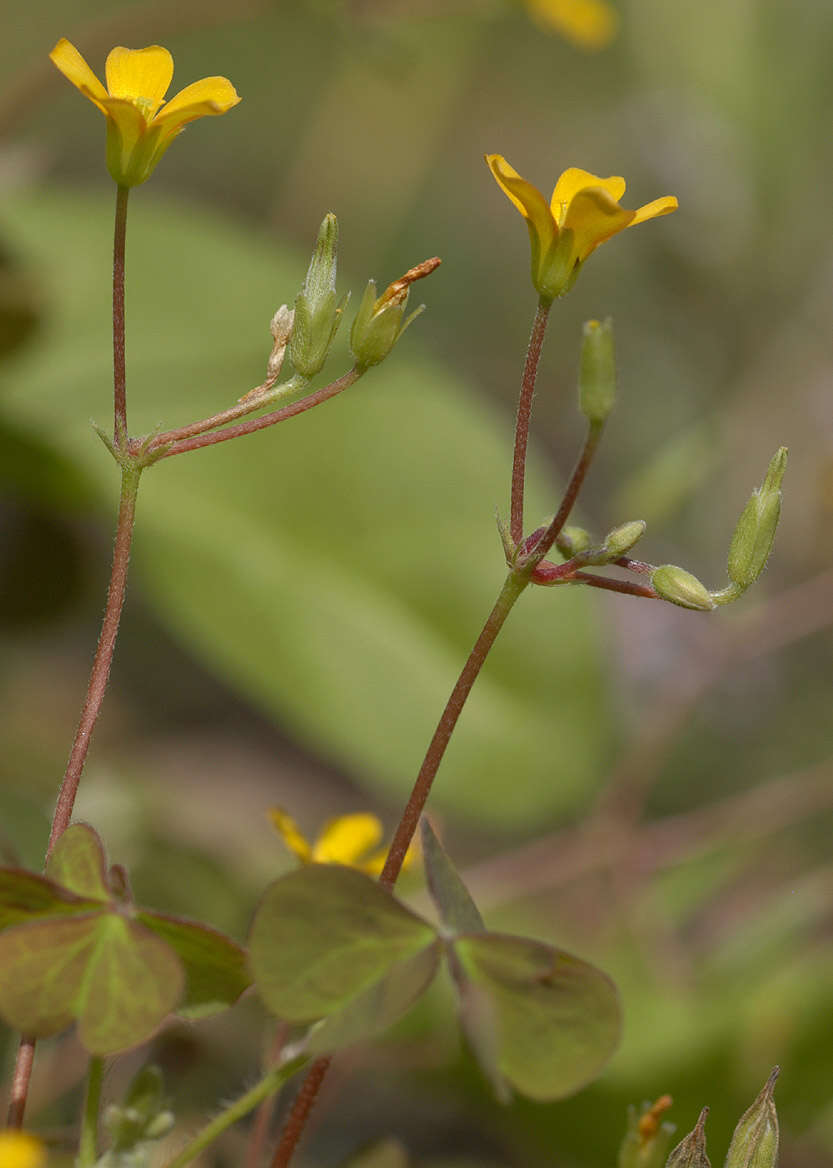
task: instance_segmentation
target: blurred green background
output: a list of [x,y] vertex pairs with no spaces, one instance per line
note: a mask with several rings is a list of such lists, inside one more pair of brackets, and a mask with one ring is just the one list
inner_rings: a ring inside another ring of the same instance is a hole
[[[341,287],[358,295],[371,275],[382,286],[433,253],[444,266],[415,291],[429,308],[389,361],[343,398],[275,430],[162,464],[143,483],[131,585],[111,687],[82,786],[77,815],[95,823],[145,903],[199,917],[242,938],[261,887],[289,864],[264,811],[284,804],[312,835],[329,815],[369,807],[392,826],[443,702],[503,576],[493,509],[506,510],[514,401],[533,305],[525,227],[489,177],[481,155],[498,151],[547,194],[567,165],[628,178],[627,207],[676,193],[678,213],[623,235],[593,256],[568,299],[556,305],[539,380],[528,525],[547,517],[582,435],[574,388],[581,321],[610,314],[616,322],[621,397],[581,503],[580,520],[601,533],[625,519],[646,518],[645,559],[681,563],[718,588],[735,519],[779,443],[791,447],[784,510],[773,563],[750,596],[710,617],[617,596],[539,590],[522,598],[482,679],[437,781],[434,811],[490,925],[544,937],[601,964],[620,984],[627,1018],[623,1046],[598,1084],[566,1104],[496,1106],[462,1051],[441,991],[383,1043],[345,1056],[332,1076],[301,1158],[309,1166],[339,1164],[376,1139],[400,1139],[419,1167],[611,1165],[629,1104],[670,1091],[681,1133],[708,1102],[712,1159],[722,1158],[734,1122],[778,1062],[785,1168],[833,1165],[833,720],[831,716],[833,449],[830,202],[833,9],[814,0],[711,0],[695,5],[623,0],[615,43],[592,55],[536,25],[510,0],[424,0],[139,4],[37,0],[5,19],[0,52],[0,546],[2,602],[0,846],[3,861],[38,867],[98,628],[108,567],[117,477],[88,420],[108,421],[112,187],[103,164],[103,121],[45,58],[59,35],[74,41],[100,75],[110,46],[164,42],[176,58],[175,90],[208,73],[229,75],[244,101],[224,118],[193,125],[132,199],[128,238],[128,397],[133,432],[183,423],[223,407],[262,380],[274,308],[294,299],[321,216],[332,209],[341,221]],[[186,1128],[254,1079],[270,1030],[254,1000],[207,1025],[172,1028],[152,1044]],[[59,1139],[75,1117],[83,1060],[71,1035],[41,1045],[30,1119]],[[245,1133],[232,1133],[205,1165],[242,1164]],[[107,1082],[113,1096],[146,1052],[121,1059]],[[1,1030],[8,1069],[15,1041]],[[344,344],[327,370],[346,368]]]

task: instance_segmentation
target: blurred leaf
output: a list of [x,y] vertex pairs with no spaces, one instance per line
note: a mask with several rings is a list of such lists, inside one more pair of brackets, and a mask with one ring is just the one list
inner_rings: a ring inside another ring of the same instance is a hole
[[97,907],[94,903],[76,896],[61,888],[46,877],[18,869],[0,869],[0,930],[16,924],[30,920],[34,917],[47,916],[76,915]]
[[[250,959],[258,990],[269,1008],[280,1017],[290,1022],[307,1023],[335,1014],[361,995],[374,992],[374,987],[383,982],[398,964],[415,958],[437,943],[433,928],[408,910],[368,876],[356,870],[334,865],[308,864],[271,884],[255,913],[250,938]],[[422,968],[418,961],[416,967],[406,969],[407,982],[420,979]],[[397,991],[383,987],[379,992],[381,1000]]]
[[182,992],[184,977],[180,962],[167,945],[144,928],[116,913],[104,911],[68,919],[21,924],[0,934],[0,1014],[20,1031],[42,1037],[56,1033],[77,1019],[81,1041],[90,1053],[104,1055],[134,1046],[148,1038],[176,1004]]
[[57,884],[80,896],[103,901],[110,901],[110,892],[106,880],[106,864],[103,847],[100,838],[93,828],[83,823],[74,823],[69,825],[57,841],[46,867],[46,875]]
[[[441,369],[419,358],[411,333],[391,361],[345,396],[283,428],[164,463],[144,475],[134,564],[159,612],[198,655],[292,727],[294,733],[391,797],[407,791],[443,701],[497,592],[503,568],[493,529],[493,506],[506,495],[512,428]],[[303,267],[278,256],[270,245],[196,209],[163,207],[142,191],[128,225],[128,336],[131,428],[136,432],[187,421],[227,405],[262,379],[269,344],[268,322],[278,303],[294,298]],[[536,824],[586,796],[608,750],[591,597],[568,591],[526,598],[490,658],[449,749],[436,793],[439,805],[510,831]],[[104,512],[112,522],[117,488],[115,469],[87,425],[90,415],[107,424],[110,405],[109,267],[112,208],[108,199],[31,193],[7,210],[8,230],[48,276],[54,312],[50,336],[24,354],[3,387],[2,406],[11,423],[79,462],[99,488]],[[536,476],[533,463],[528,512],[532,523],[553,509],[557,492]]]
[[453,932],[458,933],[485,931],[485,926],[481,915],[450,858],[440,843],[428,819],[424,815],[421,821],[422,850],[429,892],[439,912],[444,925]]
[[[542,942],[507,935],[491,934],[460,938],[452,944],[463,973],[492,1009],[479,1011],[474,1017],[475,1025],[494,1027],[494,1040],[499,1071],[512,1086],[534,1100],[549,1101],[573,1093],[597,1076],[620,1042],[621,1014],[617,990],[606,975],[591,965]],[[475,1054],[485,1047],[480,1035],[472,1035]]]
[[185,969],[186,985],[184,1000],[177,1008],[178,1014],[193,1018],[199,1018],[212,1014],[233,1004],[251,982],[243,949],[224,935],[202,924],[141,910],[137,915],[138,920],[166,942],[178,955]]
[[408,1168],[409,1160],[406,1148],[398,1141],[391,1139],[382,1141],[350,1158],[344,1168]]

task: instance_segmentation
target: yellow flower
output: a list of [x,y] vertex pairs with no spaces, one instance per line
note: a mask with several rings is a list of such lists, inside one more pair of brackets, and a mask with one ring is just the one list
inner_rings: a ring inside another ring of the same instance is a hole
[[225,77],[209,77],[188,86],[166,103],[164,99],[173,77],[173,60],[168,50],[157,45],[136,50],[116,46],[108,55],[105,66],[107,90],[74,46],[63,37],[49,54],[53,63],[107,118],[107,166],[114,180],[125,187],[138,185],[147,179],[174,138],[188,123],[204,116],[224,114],[241,100],[232,85]]
[[523,0],[532,19],[545,29],[556,32],[579,48],[594,51],[607,47],[615,37],[619,24],[617,12],[606,0]]
[[[356,813],[334,818],[326,823],[314,843],[310,843],[303,835],[294,819],[281,808],[271,808],[268,815],[290,851],[304,863],[339,864],[355,868],[375,877],[382,871],[387,853],[385,848],[376,850],[383,833],[382,824],[376,816],[368,813]],[[413,862],[415,850],[412,846],[406,854],[405,867]]]
[[542,298],[549,301],[569,291],[583,262],[603,242],[626,228],[675,210],[679,204],[674,196],[665,196],[634,210],[625,209],[618,203],[627,188],[622,177],[603,178],[577,168],[569,168],[559,176],[549,205],[539,190],[522,178],[500,154],[486,155],[486,160],[495,179],[505,194],[526,219],[530,237],[532,257],[532,281]]
[[46,1164],[46,1151],[43,1144],[31,1134],[24,1132],[10,1129],[0,1132],[0,1167],[5,1168],[43,1168]]

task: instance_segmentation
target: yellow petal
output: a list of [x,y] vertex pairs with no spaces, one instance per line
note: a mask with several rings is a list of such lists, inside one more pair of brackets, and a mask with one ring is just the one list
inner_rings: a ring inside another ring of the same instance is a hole
[[538,237],[541,252],[545,254],[557,233],[557,228],[550,208],[540,191],[521,177],[501,155],[491,154],[485,156],[493,176],[504,193],[527,220]]
[[173,77],[173,58],[167,49],[156,45],[133,51],[119,45],[108,54],[105,67],[107,86],[111,96],[138,102],[149,121],[162,104]]
[[665,196],[644,205],[635,212],[635,217],[630,225],[634,225],[672,212],[678,208],[678,201],[676,197],[672,196]]
[[616,203],[622,198],[626,188],[625,180],[617,175],[605,179],[579,168],[569,168],[560,175],[553,192],[551,203],[552,213],[560,226],[564,224],[565,217],[570,203],[579,192],[588,188],[600,188]]
[[327,823],[315,843],[312,852],[312,858],[318,863],[338,863],[348,866],[360,866],[361,858],[380,841],[382,834],[382,825],[376,816],[366,813],[356,813],[335,818]]
[[106,112],[101,100],[107,97],[107,92],[104,86],[75,47],[65,38],[61,38],[49,54],[50,58],[63,75],[79,89],[104,112]]
[[43,1168],[46,1164],[46,1151],[42,1143],[29,1133],[15,1130],[0,1131],[0,1165],[4,1168]]
[[309,862],[313,859],[311,846],[303,836],[293,818],[281,808],[269,808],[268,815],[273,825],[282,837],[287,847],[303,862]]
[[574,231],[574,250],[576,259],[580,264],[602,242],[629,226],[636,216],[636,212],[624,209],[601,188],[596,187],[579,191],[569,203],[563,226]]
[[223,77],[209,77],[191,84],[175,95],[164,107],[155,119],[155,124],[166,134],[176,134],[182,126],[201,117],[222,114],[240,102],[240,98],[231,82]]
[[604,0],[526,0],[531,16],[541,25],[559,33],[566,39],[581,48],[592,51],[604,48],[614,39],[618,28],[618,17],[616,11]]

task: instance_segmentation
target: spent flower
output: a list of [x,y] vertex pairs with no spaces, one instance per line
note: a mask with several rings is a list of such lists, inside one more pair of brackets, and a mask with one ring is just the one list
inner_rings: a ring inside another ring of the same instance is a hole
[[173,78],[173,59],[168,50],[157,45],[134,50],[119,46],[111,50],[105,62],[106,88],[74,46],[62,37],[49,54],[54,64],[107,118],[106,158],[110,174],[119,185],[130,188],[146,181],[173,140],[187,124],[201,117],[224,114],[241,100],[231,82],[224,77],[214,76],[190,84],[166,102],[165,96]]
[[549,302],[569,291],[584,261],[603,242],[629,227],[674,211],[679,206],[675,196],[663,196],[635,210],[624,209],[619,202],[626,189],[625,179],[617,176],[602,178],[579,168],[569,168],[559,176],[549,204],[538,189],[521,177],[500,154],[487,154],[485,158],[496,181],[504,193],[526,220],[531,242],[532,282],[542,299]]
[[441,263],[440,257],[433,257],[410,269],[401,277],[395,281],[378,297],[375,281],[369,281],[352,327],[351,336],[351,347],[358,367],[363,369],[379,363],[387,357],[394,345],[412,322],[424,309],[424,305],[419,306],[406,319],[405,315],[411,284],[433,272]]

